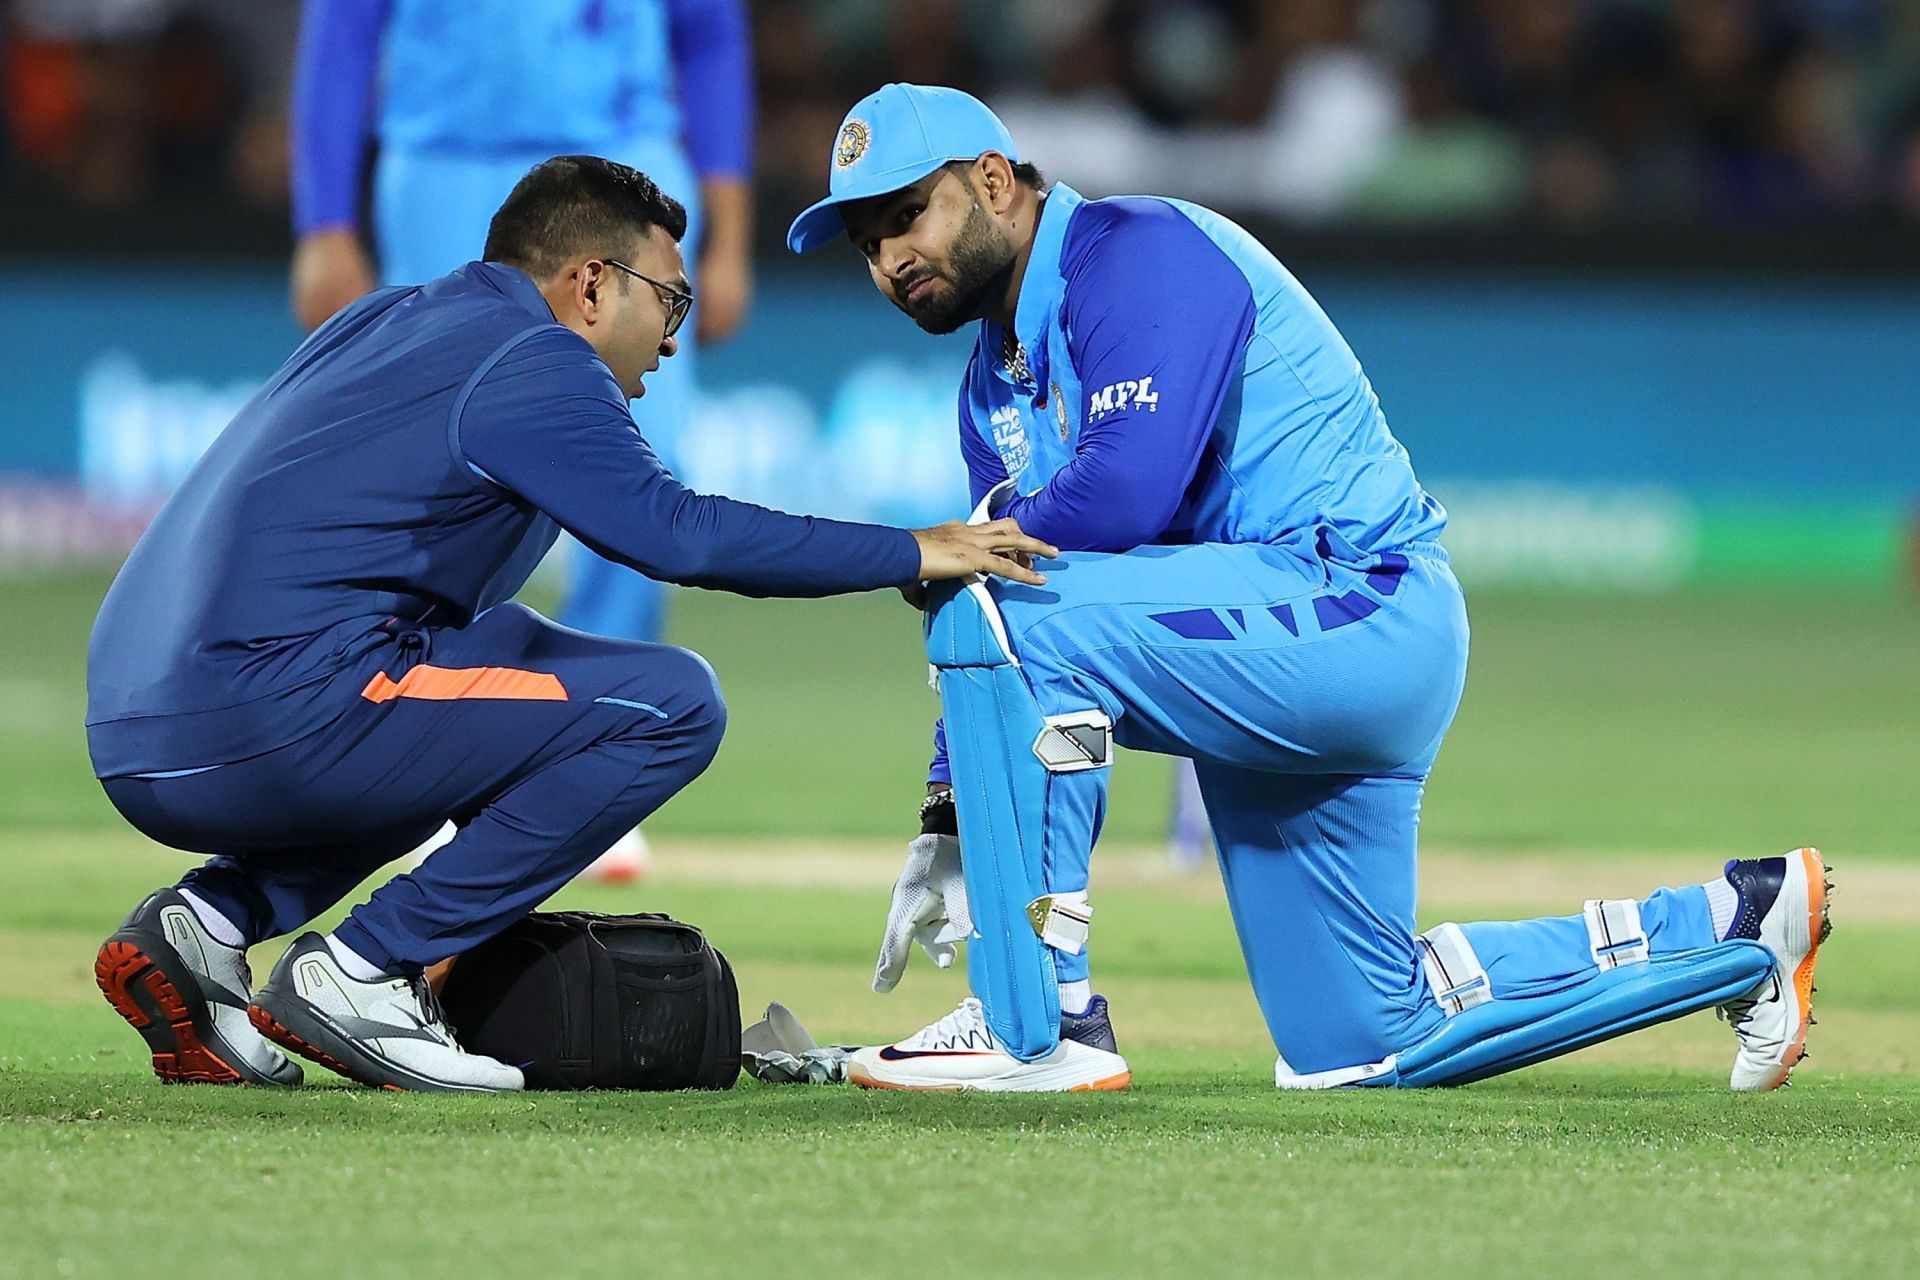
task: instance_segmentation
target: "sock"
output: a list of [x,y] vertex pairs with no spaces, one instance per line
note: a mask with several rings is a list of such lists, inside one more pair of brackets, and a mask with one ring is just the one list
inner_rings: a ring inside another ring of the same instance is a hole
[[1076,1016],[1086,1013],[1090,1007],[1093,993],[1089,979],[1059,983],[1059,1000],[1063,1016]]
[[330,952],[343,971],[350,977],[359,982],[376,982],[391,976],[383,970],[373,965],[329,933],[324,939]]
[[1726,879],[1720,878],[1702,885],[1708,901],[1715,939],[1725,941],[1738,909],[1738,893]]
[[189,906],[202,927],[219,943],[230,948],[244,948],[247,944],[247,939],[237,925],[212,905],[189,888],[182,887],[175,890]]

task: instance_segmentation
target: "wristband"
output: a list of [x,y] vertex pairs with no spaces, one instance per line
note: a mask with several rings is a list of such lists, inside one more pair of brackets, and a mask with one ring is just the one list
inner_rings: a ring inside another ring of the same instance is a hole
[[957,815],[951,790],[944,789],[928,793],[920,805],[921,834],[947,835],[957,837]]

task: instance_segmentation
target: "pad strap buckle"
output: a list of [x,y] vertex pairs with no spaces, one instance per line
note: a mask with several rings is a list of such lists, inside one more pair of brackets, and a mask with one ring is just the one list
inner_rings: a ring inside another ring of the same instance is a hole
[[1086,948],[1092,910],[1086,892],[1046,894],[1033,900],[1026,906],[1029,921],[1044,944],[1069,955],[1078,955]]
[[1649,962],[1650,954],[1647,936],[1641,922],[1639,903],[1635,900],[1596,900],[1585,901],[1583,908],[1591,954],[1597,967],[1604,972],[1625,965]]
[[1449,922],[1434,927],[1415,937],[1422,950],[1422,962],[1430,988],[1445,1014],[1451,1017],[1494,999],[1487,973],[1459,924]]

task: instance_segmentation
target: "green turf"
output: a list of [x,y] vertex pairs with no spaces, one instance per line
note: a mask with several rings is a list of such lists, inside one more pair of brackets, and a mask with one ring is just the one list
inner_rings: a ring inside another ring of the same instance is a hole
[[[88,960],[117,913],[183,862],[130,837],[100,833],[17,833],[0,878],[0,1273],[142,1276],[189,1263],[215,1273],[261,1264],[288,1276],[516,1276],[556,1253],[569,1275],[651,1268],[673,1275],[810,1267],[1133,1275],[1192,1268],[1341,1277],[1384,1270],[1440,1277],[1616,1275],[1622,1235],[1675,1275],[1745,1277],[1782,1259],[1818,1258],[1820,1276],[1910,1276],[1920,1134],[1920,1000],[1910,962],[1920,927],[1869,903],[1824,954],[1818,1057],[1783,1094],[1738,1098],[1723,1091],[1731,1035],[1704,1015],[1506,1080],[1418,1095],[1278,1095],[1267,1082],[1272,1060],[1213,877],[1102,890],[1102,976],[1138,1079],[1128,1094],[1024,1099],[871,1096],[846,1088],[743,1088],[726,1095],[399,1099],[343,1086],[317,1070],[299,1095],[157,1086],[146,1073],[143,1047],[91,989]],[[917,965],[891,997],[864,990],[886,886],[740,884],[723,864],[756,848],[681,847],[666,839],[659,880],[641,890],[570,889],[567,901],[599,909],[641,905],[701,921],[737,964],[748,1008],[784,998],[827,1039],[872,1039],[900,1033],[951,1006],[959,978]]]
[[730,1095],[439,1099],[324,1090],[294,1096],[163,1090],[100,1074],[1,1078],[0,1187],[34,1206],[0,1241],[0,1271],[20,1275],[230,1274],[252,1265],[286,1276],[740,1275],[850,1271],[942,1276],[1208,1274],[1612,1277],[1642,1267],[1673,1276],[1912,1276],[1920,1089],[1908,1081],[1868,1092],[1835,1084],[1762,1099],[1721,1095],[1656,1070],[1581,1076],[1547,1073],[1451,1094],[1278,1096],[1255,1083],[1173,1073],[1119,1097],[1015,1098],[872,1097],[852,1090],[747,1088]]
[[[90,987],[91,949],[140,894],[184,865],[121,829],[86,770],[79,658],[100,578],[0,581],[0,772],[0,1277],[266,1272],[294,1277],[752,1274],[826,1269],[946,1274],[1219,1274],[1604,1277],[1641,1267],[1676,1276],[1909,1276],[1920,1272],[1920,997],[1911,793],[1920,767],[1920,615],[1909,602],[1866,598],[1474,596],[1475,658],[1466,701],[1429,793],[1423,836],[1433,847],[1487,854],[1428,895],[1423,918],[1472,917],[1481,891],[1524,913],[1570,909],[1605,867],[1630,868],[1635,851],[1669,851],[1682,872],[1703,852],[1768,850],[1817,839],[1841,866],[1835,941],[1823,954],[1816,1054],[1789,1091],[1758,1098],[1723,1091],[1731,1035],[1707,1017],[1690,1018],[1547,1067],[1452,1092],[1283,1096],[1269,1086],[1273,1057],[1212,875],[1100,888],[1100,974],[1137,1076],[1134,1090],[1106,1097],[956,1098],[747,1086],[730,1094],[459,1099],[383,1096],[314,1076],[300,1094],[158,1087],[140,1044]],[[952,1006],[961,978],[917,967],[891,997],[866,991],[892,849],[909,826],[931,711],[910,613],[890,599],[778,605],[683,594],[676,630],[718,668],[732,704],[730,737],[711,773],[658,817],[661,876],[639,891],[569,890],[578,906],[663,909],[702,923],[737,964],[748,1009],[780,997],[832,1040],[897,1036]],[[1117,769],[1112,838],[1139,843],[1157,837],[1168,783],[1163,762],[1133,755]],[[797,865],[775,885],[728,871],[779,835],[857,851],[865,881]],[[1565,865],[1565,875],[1517,905],[1502,873]],[[1873,890],[1848,898],[1849,866],[1871,871]]]
[[[1428,841],[1483,848],[1761,850],[1815,841],[1839,856],[1912,856],[1912,783],[1920,762],[1913,725],[1920,722],[1920,611],[1907,599],[1752,595],[1643,597],[1473,594],[1474,650],[1465,702],[1438,764],[1423,817]],[[664,832],[897,836],[911,827],[935,705],[917,648],[917,618],[890,593],[823,602],[760,602],[698,591],[676,594],[675,637],[711,659],[730,701],[730,732],[714,768],[656,818]],[[1,827],[109,827],[118,822],[89,777],[82,734],[84,637],[104,580],[64,577],[0,581],[0,649],[13,659],[0,684]],[[1151,840],[1163,822],[1169,783],[1165,760],[1134,755],[1117,766],[1110,832],[1118,840]]]

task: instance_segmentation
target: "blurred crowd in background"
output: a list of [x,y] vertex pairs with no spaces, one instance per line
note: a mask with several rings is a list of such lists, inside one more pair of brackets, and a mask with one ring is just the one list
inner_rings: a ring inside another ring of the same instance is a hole
[[[753,0],[760,91],[759,182],[777,192],[806,193],[822,185],[824,158],[846,105],[887,79],[948,83],[974,89],[1002,111],[1031,161],[1089,193],[1150,189],[1306,224],[1629,226],[1667,222],[1770,226],[1920,218],[1920,4],[1896,0]],[[100,209],[191,190],[273,210],[286,200],[286,97],[299,15],[295,0],[12,0],[5,11],[3,187]]]

